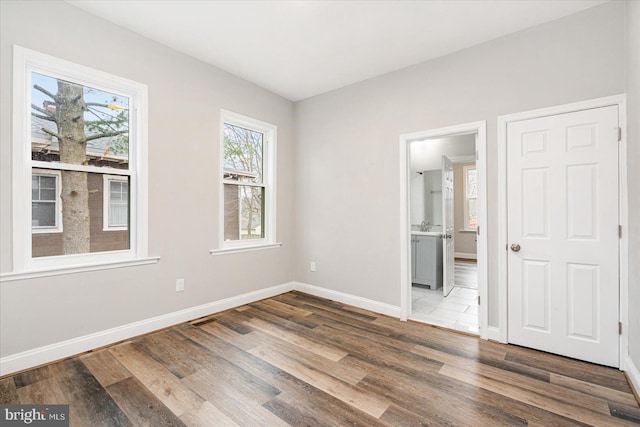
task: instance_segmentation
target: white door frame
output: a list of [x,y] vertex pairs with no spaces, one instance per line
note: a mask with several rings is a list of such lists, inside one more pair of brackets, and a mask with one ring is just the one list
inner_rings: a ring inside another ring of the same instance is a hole
[[623,326],[620,341],[620,369],[625,370],[625,360],[628,353],[628,224],[627,178],[626,99],[626,94],[617,95],[562,105],[499,116],[498,121],[498,221],[499,226],[498,233],[498,285],[499,313],[498,337],[493,337],[504,343],[508,343],[507,263],[507,220],[507,127],[509,123],[519,121],[572,112],[609,106],[619,106],[619,122],[622,129],[619,150],[619,220],[623,230],[622,237],[619,242],[619,264],[620,284],[619,319]]
[[400,268],[401,320],[407,321],[411,313],[411,293],[410,220],[409,199],[408,194],[410,178],[410,155],[409,145],[413,140],[432,139],[476,133],[476,164],[478,179],[478,196],[479,200],[478,213],[478,224],[480,232],[477,237],[478,259],[478,294],[480,298],[479,317],[480,338],[486,339],[488,322],[488,300],[487,257],[488,253],[487,240],[487,212],[486,127],[486,120],[400,135],[399,140],[400,160]]

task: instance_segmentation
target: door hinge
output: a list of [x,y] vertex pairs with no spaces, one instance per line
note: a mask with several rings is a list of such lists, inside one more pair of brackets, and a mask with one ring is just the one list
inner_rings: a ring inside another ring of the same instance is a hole
[[478,225],[476,229],[477,233],[477,235],[480,235],[480,226]]
[[622,335],[622,322],[619,322],[618,325],[618,334],[621,335]]
[[622,227],[620,224],[618,227],[618,234],[619,238],[622,238]]
[[621,127],[618,127],[617,130],[617,134],[618,142],[620,142],[622,138],[622,131]]
[[480,303],[481,299],[479,295],[477,297],[477,304],[480,305]]
[[477,162],[479,159],[479,151],[477,150],[475,154],[477,155],[475,157]]

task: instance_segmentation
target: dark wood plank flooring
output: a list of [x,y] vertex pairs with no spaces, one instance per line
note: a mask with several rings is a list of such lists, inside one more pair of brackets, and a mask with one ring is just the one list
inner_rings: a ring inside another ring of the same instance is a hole
[[70,403],[71,426],[132,426],[421,426],[425,425],[492,426],[585,426],[639,426],[640,409],[623,374],[617,370],[518,347],[493,343],[420,324],[408,323],[342,304],[296,292],[292,292],[191,322],[43,367],[0,379],[0,403]]

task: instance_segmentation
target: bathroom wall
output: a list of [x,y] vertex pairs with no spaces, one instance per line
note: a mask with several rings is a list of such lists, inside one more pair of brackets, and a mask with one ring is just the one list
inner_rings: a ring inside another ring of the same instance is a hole
[[412,226],[419,225],[425,218],[425,201],[424,178],[423,173],[413,172],[410,181],[410,222]]
[[442,170],[440,169],[423,171],[424,183],[424,192],[425,220],[432,226],[431,231],[442,231]]

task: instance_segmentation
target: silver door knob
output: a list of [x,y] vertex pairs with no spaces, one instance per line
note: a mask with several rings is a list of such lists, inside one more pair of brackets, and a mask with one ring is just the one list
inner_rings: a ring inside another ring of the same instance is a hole
[[511,250],[514,252],[519,252],[521,248],[519,244],[515,243],[511,245]]
[[446,239],[451,239],[452,237],[452,235],[451,234],[447,234],[446,237]]

